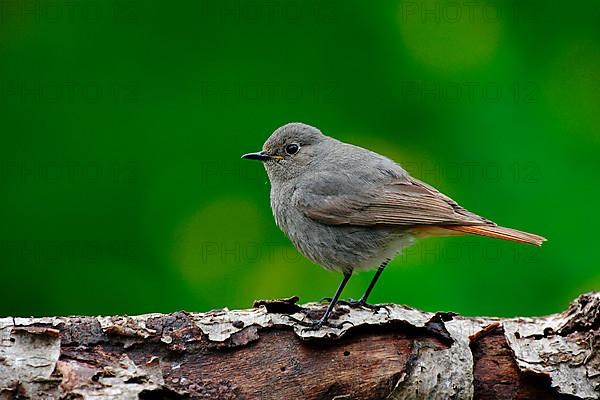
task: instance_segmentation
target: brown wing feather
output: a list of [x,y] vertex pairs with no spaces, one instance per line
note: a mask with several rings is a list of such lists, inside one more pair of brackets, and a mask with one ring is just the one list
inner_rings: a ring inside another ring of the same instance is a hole
[[323,196],[318,199],[313,198],[311,204],[300,204],[307,216],[311,218],[326,224],[339,225],[343,224],[364,226],[375,225],[397,225],[404,226],[427,225],[494,225],[491,221],[485,219],[462,208],[454,201],[430,186],[409,176],[407,180],[396,180],[388,183],[370,187],[359,193]]
[[405,179],[398,179],[391,182],[363,189],[361,193],[315,196],[311,198],[310,204],[299,204],[307,216],[324,224],[337,225],[356,225],[360,226],[383,225],[406,226],[422,236],[458,233],[474,234],[540,246],[546,239],[537,235],[500,226],[463,208],[450,198],[441,193],[434,188],[408,175]]

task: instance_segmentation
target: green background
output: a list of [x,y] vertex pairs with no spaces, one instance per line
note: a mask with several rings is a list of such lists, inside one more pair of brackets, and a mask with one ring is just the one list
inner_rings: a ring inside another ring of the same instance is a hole
[[[573,297],[600,286],[597,253],[600,129],[600,17],[596,2],[578,2],[577,8],[560,1],[460,2],[271,1],[102,2],[84,0],[72,3],[3,1],[0,13],[0,108],[2,142],[0,149],[0,260],[2,288],[0,315],[111,314],[249,307],[254,299],[299,295],[304,302],[331,295],[341,278],[302,259],[275,225],[269,207],[267,178],[259,163],[240,160],[241,153],[258,150],[273,130],[286,122],[300,121],[315,125],[326,133],[389,156],[466,207],[501,224],[545,235],[549,240],[541,249],[484,238],[460,237],[427,239],[392,262],[372,295],[372,301],[402,303],[432,311],[442,310],[499,316],[543,314],[562,310]],[[352,279],[343,297],[359,297],[372,276],[363,272]]]

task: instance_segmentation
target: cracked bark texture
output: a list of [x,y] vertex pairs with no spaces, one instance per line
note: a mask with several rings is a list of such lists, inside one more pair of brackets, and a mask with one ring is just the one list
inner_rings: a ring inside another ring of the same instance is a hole
[[0,318],[0,399],[354,399],[598,399],[600,395],[600,357],[597,350],[600,325],[600,294],[595,292],[579,296],[564,313],[534,318],[469,318],[450,313],[429,313],[399,305],[387,305],[376,311],[338,306],[331,320],[341,327],[309,331],[289,318],[304,319],[318,317],[326,306],[319,304],[296,305],[297,298],[257,302],[252,310],[216,310],[205,313],[151,314],[136,316],[89,317]]

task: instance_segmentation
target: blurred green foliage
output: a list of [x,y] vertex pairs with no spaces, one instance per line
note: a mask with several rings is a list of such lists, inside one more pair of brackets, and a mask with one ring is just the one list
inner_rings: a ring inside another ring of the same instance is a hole
[[[238,159],[242,153],[258,150],[273,129],[291,120],[313,124],[328,134],[387,155],[468,208],[503,225],[534,232],[550,239],[541,249],[484,238],[460,237],[427,239],[392,262],[372,295],[372,301],[404,303],[425,309],[500,316],[541,314],[560,310],[576,295],[600,287],[596,247],[600,132],[600,51],[599,10],[595,1],[579,2],[577,8],[560,1],[455,2],[441,1],[233,1],[162,2],[154,1],[9,1],[0,2],[0,108],[2,139],[0,150],[0,261],[2,288],[1,315],[110,314],[249,307],[255,298],[299,295],[304,302],[331,295],[342,276],[324,271],[301,257],[274,224],[269,207],[269,186],[261,165]],[[364,272],[351,280],[344,297],[359,297],[372,275]]]

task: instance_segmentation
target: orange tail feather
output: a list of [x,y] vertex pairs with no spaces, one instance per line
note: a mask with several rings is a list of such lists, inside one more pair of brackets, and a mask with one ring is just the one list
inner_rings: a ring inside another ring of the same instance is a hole
[[497,226],[444,226],[448,229],[465,233],[479,235],[512,241],[539,246],[546,240],[544,237],[529,233],[509,228]]

